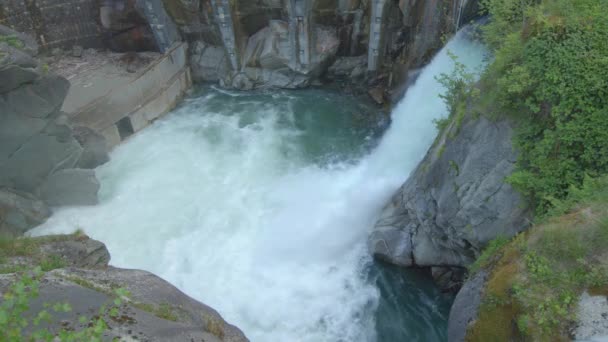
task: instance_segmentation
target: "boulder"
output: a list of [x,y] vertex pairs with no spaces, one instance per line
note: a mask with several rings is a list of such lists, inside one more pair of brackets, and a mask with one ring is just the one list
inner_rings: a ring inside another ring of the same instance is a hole
[[21,47],[19,48],[29,55],[34,56],[38,55],[38,45],[35,39],[29,35],[18,32],[4,25],[0,25],[0,36],[4,36],[15,37],[21,42]]
[[6,188],[0,188],[0,236],[20,236],[28,230],[45,222],[51,213],[45,203],[37,199],[33,195]]
[[225,50],[221,47],[206,44],[200,41],[193,44],[195,45],[190,49],[190,64],[192,71],[192,76],[195,81],[217,81],[230,73],[230,68],[226,57]]
[[335,62],[330,66],[327,72],[327,76],[331,79],[346,78],[355,78],[364,74],[366,69],[367,63],[367,58],[366,54],[361,56],[351,57],[341,57],[337,58]]
[[248,67],[256,68],[256,67],[270,70],[274,70],[286,67],[288,65],[291,54],[291,49],[289,41],[289,34],[287,22],[276,20],[272,20],[269,25],[256,33],[249,38],[244,55],[244,65]]
[[488,274],[486,270],[481,270],[465,283],[458,293],[451,308],[448,321],[448,342],[464,342],[469,325],[477,319],[483,291]]
[[49,206],[65,206],[88,205],[94,205],[98,203],[97,195],[100,185],[96,178],[94,170],[86,169],[63,169],[56,172],[49,176],[46,180],[40,187],[38,191],[40,198],[46,202]]
[[51,75],[37,79],[34,83],[24,85],[13,91],[7,93],[4,97],[4,105],[3,109],[7,112],[26,117],[41,118],[45,118],[52,114],[57,112],[61,107],[69,89],[70,85],[69,81],[62,77]]
[[29,68],[24,68],[20,66],[16,65],[8,65],[0,68],[0,79],[2,79],[2,83],[0,83],[0,94],[9,92],[9,91],[13,90],[26,83],[32,82],[33,80],[37,79],[39,75],[35,69]]
[[509,121],[494,122],[482,117],[474,118],[469,114],[458,127],[457,119],[438,137],[433,147],[384,209],[369,238],[368,243],[371,251],[375,256],[402,266],[446,266],[465,267],[474,261],[484,247],[497,236],[510,237],[527,228],[528,214],[522,198],[504,179],[514,170],[517,155],[512,146],[513,131]]
[[24,68],[34,68],[38,66],[38,62],[28,54],[21,50],[4,42],[0,42],[0,67],[3,67],[7,65],[17,65]]
[[0,185],[8,186],[20,190],[28,192],[34,192],[54,171],[74,167],[80,158],[83,149],[80,145],[71,135],[71,131],[68,126],[51,123],[41,132],[33,136],[29,139],[14,152],[10,156],[0,159]]
[[87,169],[93,169],[109,161],[110,159],[106,140],[104,136],[87,127],[81,126],[73,127],[73,135],[83,149],[80,158],[76,164],[76,168]]

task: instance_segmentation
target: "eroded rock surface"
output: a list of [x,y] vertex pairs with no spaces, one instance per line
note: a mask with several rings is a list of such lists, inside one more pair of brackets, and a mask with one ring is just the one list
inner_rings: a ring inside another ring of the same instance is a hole
[[453,266],[464,267],[472,263],[489,241],[499,236],[511,237],[527,227],[527,214],[520,195],[504,180],[514,169],[516,154],[512,147],[513,130],[508,121],[493,122],[483,117],[477,118],[467,117],[459,128],[454,121],[441,135],[420,164],[382,212],[368,241],[370,249],[375,256],[390,262],[404,266]]

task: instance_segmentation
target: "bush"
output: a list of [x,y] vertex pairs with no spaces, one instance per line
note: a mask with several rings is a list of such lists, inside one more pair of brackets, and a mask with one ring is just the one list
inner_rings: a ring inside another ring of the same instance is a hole
[[570,195],[572,186],[580,187],[586,175],[596,177],[608,172],[608,43],[608,11],[604,11],[608,4],[608,0],[484,0],[483,7],[492,18],[484,30],[485,40],[495,53],[495,59],[482,77],[483,91],[482,96],[494,99],[494,111],[513,115],[518,125],[518,131],[515,144],[520,153],[517,170],[508,180],[527,197],[540,215],[551,209],[555,200],[564,200]]

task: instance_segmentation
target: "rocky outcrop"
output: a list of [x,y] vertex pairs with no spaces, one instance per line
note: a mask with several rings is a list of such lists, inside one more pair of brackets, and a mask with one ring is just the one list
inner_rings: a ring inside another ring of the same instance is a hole
[[[3,211],[7,216],[1,218],[3,225],[0,233],[15,234],[42,222],[38,219],[45,215],[25,215],[24,207],[42,207],[32,195],[38,196],[51,205],[73,205],[94,204],[97,200],[98,183],[92,170],[80,170],[94,168],[108,160],[104,139],[95,133],[82,128],[75,130],[60,109],[67,94],[70,85],[68,81],[61,77],[48,74],[33,57],[37,52],[36,44],[32,40],[5,27],[0,26],[0,31],[6,42],[0,44],[0,78],[3,82],[0,86],[0,187],[8,189],[6,193],[20,193],[21,200],[12,202],[19,205],[10,209],[5,202]],[[24,205],[29,200],[32,204]]]
[[448,323],[448,341],[460,342],[464,341],[469,327],[469,324],[477,319],[485,285],[488,275],[488,271],[482,270],[476,274],[464,284],[456,296],[451,308]]
[[375,256],[401,266],[451,266],[464,267],[473,262],[488,242],[499,236],[511,237],[526,228],[526,211],[520,196],[504,179],[513,171],[516,155],[511,143],[513,132],[509,121],[494,122],[484,117],[475,118],[468,116],[461,124],[455,119],[444,131],[419,165],[385,208],[368,240],[370,249]]
[[[55,269],[44,274],[40,280],[39,296],[31,300],[29,313],[32,315],[44,309],[46,303],[68,303],[71,307],[70,312],[53,314],[52,319],[46,328],[53,334],[65,329],[79,330],[87,326],[88,322],[80,323],[79,317],[97,313],[102,306],[111,306],[116,297],[115,290],[119,288],[126,290],[128,294],[122,298],[123,302],[117,309],[119,314],[111,316],[108,312],[100,317],[109,325],[104,335],[104,340],[183,341],[234,342],[244,342],[248,340],[240,330],[224,321],[215,310],[189,297],[162,279],[146,271],[121,269],[108,266],[110,256],[104,245],[81,234],[52,236],[30,239],[26,242],[30,247],[27,255],[3,259],[0,269],[6,269],[7,265],[13,268],[18,265],[26,269],[34,267],[44,260],[53,260]],[[0,274],[0,292],[4,293],[17,278],[16,273]]]
[[0,188],[0,237],[7,236],[18,236],[22,235],[28,230],[45,222],[51,213],[47,205],[30,194],[17,192],[17,191],[5,188]]

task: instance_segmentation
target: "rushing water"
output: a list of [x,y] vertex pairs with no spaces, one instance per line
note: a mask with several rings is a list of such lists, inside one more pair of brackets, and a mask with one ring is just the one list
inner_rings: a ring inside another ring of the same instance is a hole
[[[445,324],[449,303],[424,276],[374,264],[366,248],[366,238],[381,208],[423,156],[435,137],[436,131],[432,119],[446,115],[446,109],[438,95],[442,90],[434,76],[453,70],[453,64],[444,49],[422,73],[392,113],[392,126],[379,138],[381,128],[369,119],[369,108],[354,99],[319,90],[240,94],[205,88],[201,89],[170,114],[116,149],[110,162],[96,170],[101,185],[99,206],[83,208],[62,208],[44,225],[35,229],[34,234],[67,233],[79,228],[108,245],[114,266],[147,269],[168,280],[190,295],[217,309],[228,321],[239,326],[253,342],[285,341],[334,342],[391,341],[440,341],[445,339]],[[447,45],[465,65],[476,66],[482,64],[483,48],[459,35]]]

